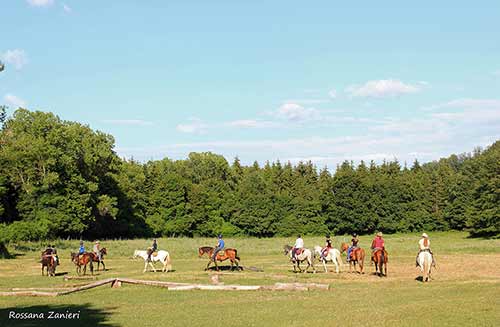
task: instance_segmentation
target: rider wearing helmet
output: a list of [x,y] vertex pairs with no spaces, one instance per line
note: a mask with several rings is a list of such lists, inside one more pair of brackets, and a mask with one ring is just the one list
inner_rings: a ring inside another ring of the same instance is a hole
[[359,240],[358,237],[357,233],[354,233],[353,232],[351,241],[352,245],[348,248],[347,253],[347,262],[349,262],[351,257],[351,252],[358,247]]
[[215,261],[217,256],[218,252],[223,250],[225,246],[225,242],[224,242],[222,234],[219,234],[218,237],[218,241],[217,246],[216,246],[212,255],[212,260]]
[[322,250],[320,255],[321,259],[324,259],[328,254],[330,250],[331,248],[332,250],[332,242],[330,238],[330,235],[326,235],[325,246]]
[[147,249],[148,259],[146,260],[151,261],[151,256],[156,250],[157,252],[157,248],[158,248],[156,239],[153,239],[153,242],[151,247]]

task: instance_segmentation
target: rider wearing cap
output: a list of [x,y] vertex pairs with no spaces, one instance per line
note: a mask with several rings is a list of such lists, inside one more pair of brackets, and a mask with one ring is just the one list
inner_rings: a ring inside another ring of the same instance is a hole
[[351,243],[353,244],[348,248],[347,253],[347,262],[351,261],[350,260],[352,251],[358,247],[359,239],[357,233],[353,233],[352,236]]
[[80,244],[79,251],[78,250],[78,255],[83,255],[81,254],[85,253],[85,249],[83,241],[81,240],[79,244]]
[[223,250],[225,246],[225,242],[224,242],[222,234],[219,234],[218,237],[218,241],[217,246],[216,246],[212,255],[212,260],[215,261],[217,256],[218,252]]
[[430,248],[430,243],[429,236],[425,233],[423,233],[421,238],[418,243],[419,243],[419,251],[416,258],[416,264],[417,268],[419,266],[418,259],[420,253],[426,251],[430,253],[432,257],[432,265],[435,266],[435,263],[433,254]]
[[148,258],[147,261],[151,261],[151,256],[156,250],[157,252],[157,248],[158,248],[156,239],[153,239],[153,242],[151,247],[147,249]]

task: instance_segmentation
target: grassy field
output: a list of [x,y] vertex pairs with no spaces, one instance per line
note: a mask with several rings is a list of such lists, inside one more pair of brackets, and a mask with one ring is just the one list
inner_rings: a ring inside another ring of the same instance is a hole
[[[175,292],[159,288],[128,285],[115,289],[105,286],[86,291],[53,298],[13,297],[0,297],[0,326],[209,326],[213,325],[230,326],[419,326],[425,325],[444,326],[498,326],[500,321],[500,240],[468,239],[466,233],[448,232],[430,234],[437,262],[431,283],[423,284],[415,279],[420,273],[414,266],[418,235],[400,234],[385,236],[389,256],[388,277],[382,278],[373,275],[373,267],[367,261],[364,275],[346,273],[347,267],[338,275],[333,272],[324,273],[320,268],[316,274],[294,274],[281,249],[285,243],[293,243],[294,239],[226,239],[226,246],[238,248],[243,266],[261,267],[264,271],[220,272],[220,280],[226,284],[260,285],[281,282],[314,282],[330,284],[331,290],[302,292],[280,291],[183,291]],[[211,272],[203,271],[208,259],[197,258],[197,247],[204,245],[214,245],[215,239],[190,238],[158,239],[159,248],[168,250],[172,257],[173,271],[168,273],[142,273],[143,259],[131,260],[133,249],[146,249],[150,240],[127,240],[101,241],[101,245],[108,249],[109,254],[105,259],[108,271],[98,273],[98,278],[121,277],[167,281],[209,283]],[[76,275],[74,265],[70,262],[69,253],[77,249],[78,241],[55,241],[61,261],[57,271],[60,275],[54,278],[42,277],[40,272],[39,255],[45,244],[35,243],[11,244],[9,248],[16,258],[0,260],[0,291],[6,291],[16,287],[42,287],[81,284],[82,281],[63,281],[63,274]],[[67,312],[80,312],[79,320],[8,320],[9,312]],[[311,238],[305,237],[306,248],[323,242],[323,238]],[[368,248],[371,237],[361,237],[361,247]],[[349,237],[335,237],[334,244],[337,248],[341,241],[347,241]]]

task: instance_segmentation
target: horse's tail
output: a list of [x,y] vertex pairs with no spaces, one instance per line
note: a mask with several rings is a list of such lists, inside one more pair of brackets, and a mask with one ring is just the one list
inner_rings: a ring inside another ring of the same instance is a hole
[[171,270],[172,267],[171,262],[171,258],[169,253],[167,253],[166,260],[166,265],[168,270]]

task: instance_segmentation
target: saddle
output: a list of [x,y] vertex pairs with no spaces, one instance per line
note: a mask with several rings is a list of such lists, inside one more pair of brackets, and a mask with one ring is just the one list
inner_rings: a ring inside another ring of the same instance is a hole
[[303,253],[304,251],[304,249],[296,249],[295,252],[296,255],[299,255]]
[[220,256],[225,256],[225,250],[222,250],[218,251],[217,255]]

